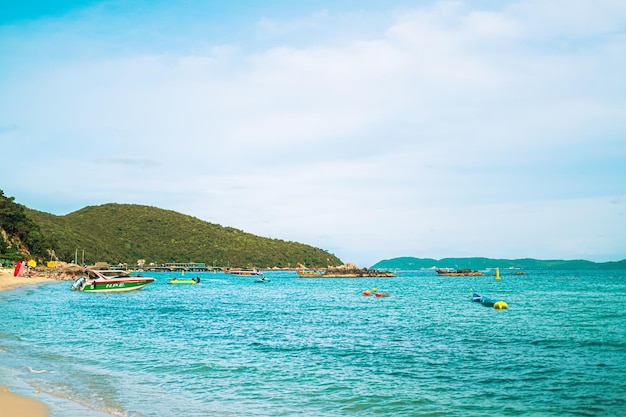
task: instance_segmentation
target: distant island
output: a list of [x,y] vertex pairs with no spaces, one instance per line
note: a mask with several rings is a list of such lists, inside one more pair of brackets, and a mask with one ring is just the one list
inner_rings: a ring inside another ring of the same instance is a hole
[[605,270],[626,269],[626,259],[621,261],[600,263],[584,260],[540,260],[528,258],[520,259],[494,259],[481,257],[463,258],[446,258],[440,259],[408,257],[399,257],[380,261],[371,267],[373,269],[389,269],[414,270],[444,268],[482,270],[492,268],[509,269],[542,270],[586,270],[598,269]]

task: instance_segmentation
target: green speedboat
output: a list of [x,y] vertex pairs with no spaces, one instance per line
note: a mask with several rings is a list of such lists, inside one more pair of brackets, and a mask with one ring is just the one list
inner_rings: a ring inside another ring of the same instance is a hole
[[138,290],[144,287],[155,280],[153,277],[144,277],[140,275],[132,276],[124,271],[112,270],[87,270],[84,275],[77,279],[71,287],[71,290],[85,292],[124,292]]

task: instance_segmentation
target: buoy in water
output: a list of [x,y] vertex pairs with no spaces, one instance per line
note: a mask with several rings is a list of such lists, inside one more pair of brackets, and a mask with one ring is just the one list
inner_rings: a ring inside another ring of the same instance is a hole
[[382,297],[382,294],[380,293],[376,293],[375,296],[378,297]]
[[499,268],[496,268],[496,271],[495,280],[501,280]]
[[508,309],[508,305],[506,302],[502,301],[496,301],[498,302],[494,303],[494,308],[497,309],[501,310],[504,309]]
[[363,290],[363,295],[367,296],[371,295],[371,291],[369,289],[364,291]]

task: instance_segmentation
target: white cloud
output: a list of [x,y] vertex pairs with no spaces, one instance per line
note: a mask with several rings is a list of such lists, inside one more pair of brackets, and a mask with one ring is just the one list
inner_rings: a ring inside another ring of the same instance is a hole
[[[179,53],[150,46],[144,51],[125,50],[113,54],[110,40],[76,39],[76,27],[86,28],[85,22],[55,26],[56,36],[82,52],[93,43],[107,54],[68,54],[27,70],[28,77],[11,77],[12,66],[1,79],[0,127],[0,139],[38,150],[29,157],[35,166],[52,155],[55,179],[47,185],[77,203],[134,202],[174,209],[211,221],[259,234],[316,244],[366,265],[394,255],[447,256],[446,251],[467,255],[535,257],[614,253],[624,239],[610,232],[622,218],[604,206],[605,199],[624,196],[625,170],[609,173],[605,167],[626,154],[622,138],[626,127],[623,72],[626,66],[623,36],[616,32],[626,19],[620,2],[524,2],[509,3],[500,10],[477,10],[468,2],[437,2],[431,7],[396,13],[394,21],[377,34],[340,29],[341,36],[298,44],[280,41],[340,20],[362,30],[364,14],[333,16],[331,11],[290,21],[260,16],[258,28],[275,43],[254,51],[237,42],[210,45],[210,39],[189,39],[190,46]],[[508,230],[517,235],[516,241],[495,242],[483,232]],[[35,170],[21,175],[33,194],[42,174]],[[20,165],[9,160],[8,171],[17,171]],[[80,195],[65,192],[69,186],[80,191]],[[16,64],[37,60],[28,55]],[[31,33],[29,43],[36,45],[39,39]]]

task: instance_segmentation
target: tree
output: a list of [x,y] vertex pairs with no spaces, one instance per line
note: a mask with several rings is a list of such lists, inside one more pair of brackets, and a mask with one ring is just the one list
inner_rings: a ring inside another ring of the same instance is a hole
[[41,231],[38,225],[29,217],[26,214],[23,206],[14,202],[14,197],[6,197],[2,189],[0,192],[0,228],[3,232],[0,238],[0,257],[14,261],[24,258],[21,249],[23,249],[32,256],[41,260],[47,257],[48,248],[52,247]]

